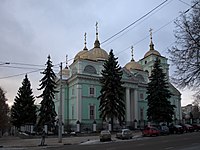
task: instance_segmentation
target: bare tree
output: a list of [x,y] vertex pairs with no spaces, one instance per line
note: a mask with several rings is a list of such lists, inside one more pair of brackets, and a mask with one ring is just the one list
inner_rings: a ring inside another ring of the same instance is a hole
[[170,58],[173,64],[176,68],[172,80],[178,87],[183,88],[187,87],[197,91],[197,95],[200,94],[200,88],[199,90],[200,84],[200,0],[194,0],[192,5],[190,9],[189,9],[180,16],[175,22],[176,27],[175,32],[175,39],[176,37],[175,45],[170,49],[169,50],[170,56],[171,54]]

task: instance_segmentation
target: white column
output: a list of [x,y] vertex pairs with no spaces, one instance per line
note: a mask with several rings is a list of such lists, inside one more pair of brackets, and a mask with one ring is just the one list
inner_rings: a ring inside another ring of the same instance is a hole
[[137,89],[134,89],[134,120],[135,118],[138,122],[138,93]]
[[129,122],[130,122],[131,118],[130,117],[130,88],[126,88],[126,121]]
[[109,122],[108,126],[108,130],[111,131],[112,131],[112,126]]
[[96,132],[96,123],[93,123],[93,132]]
[[82,86],[81,85],[77,85],[77,105],[76,103],[77,107],[76,106],[77,110],[77,120],[79,120],[81,122],[82,117],[81,119],[82,110],[81,107],[82,109]]
[[77,132],[80,132],[80,124],[78,122],[77,127]]
[[30,127],[30,133],[34,133],[34,129],[33,131],[34,127],[32,124]]

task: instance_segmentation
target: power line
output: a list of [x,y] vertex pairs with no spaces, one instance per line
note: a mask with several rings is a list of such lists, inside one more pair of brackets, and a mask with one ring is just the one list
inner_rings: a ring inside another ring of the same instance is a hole
[[181,2],[185,4],[186,5],[191,6],[191,5],[181,0],[178,0]]
[[[123,32],[129,28],[133,25],[135,24],[147,16],[160,7],[168,1],[169,0],[165,0],[165,1],[161,3],[150,11],[135,21],[126,27],[115,34],[109,38],[105,40],[102,42],[100,43],[103,44],[110,40],[116,36]],[[72,58],[68,60],[68,62],[74,59],[75,58]],[[88,52],[87,50],[86,52],[82,54],[82,55]],[[174,0],[171,0],[168,4],[172,1]],[[112,42],[111,40],[110,44]]]
[[6,62],[0,61],[0,63],[9,64],[19,65],[28,66],[33,66],[44,67],[45,65],[31,64],[24,63],[12,62]]
[[11,66],[0,65],[0,67],[9,68],[22,69],[32,69],[30,70],[36,69],[40,69],[38,68],[33,68],[27,67],[23,67]]
[[[128,26],[117,33],[101,43],[101,44],[106,42],[108,41],[114,37],[121,33],[133,25],[147,16],[152,12],[161,6],[169,0],[167,0],[163,2],[149,12]],[[156,33],[157,32],[168,25],[176,19],[182,15],[185,14],[191,10],[189,9],[191,9],[200,2],[198,2],[196,3],[188,9],[182,13],[177,17],[164,25],[158,29],[154,32],[152,33]],[[32,71],[28,72],[15,75],[4,77],[0,78],[1,79],[3,79],[13,77],[20,76],[22,75],[31,73],[36,72],[41,70],[43,69],[39,69]],[[19,65],[34,66],[43,66],[44,68],[44,65],[27,64],[24,63],[11,63],[14,64]],[[133,44],[136,45],[138,44],[147,38],[149,37],[149,35],[147,36],[135,43]],[[119,54],[130,48],[132,46],[130,46],[125,49],[117,53],[118,54]],[[1,63],[8,64],[8,62],[0,62]],[[24,67],[12,67],[15,68],[21,68],[21,69]],[[69,61],[73,60],[73,58],[72,58],[68,60]],[[57,66],[60,64],[57,64],[53,66]],[[63,63],[67,62],[66,61],[64,62]],[[30,67],[29,69],[31,69]]]
[[[182,13],[172,20],[168,22],[153,32],[154,33],[156,33],[171,23],[181,16],[189,12],[192,8],[196,6],[199,2],[196,2],[195,4],[190,7],[190,8],[183,12]],[[143,41],[149,37],[149,35],[146,36],[140,40],[133,44],[134,46],[138,44]],[[129,46],[121,51],[115,54],[119,54],[129,49],[131,49],[129,48],[133,45]]]
[[15,77],[23,75],[32,73],[37,72],[43,69],[36,69],[38,70],[29,71],[31,72],[22,73],[14,75],[3,77],[0,78],[1,79],[3,79]]
[[160,4],[144,15],[129,25],[118,32],[112,36],[102,42],[101,44],[105,43],[119,34],[123,32],[136,23],[144,18],[150,14],[155,10],[161,6],[169,0],[166,0]]
[[126,31],[123,32],[125,33],[123,33],[112,40],[108,43],[104,44],[104,46],[109,44],[118,39],[134,28],[136,27],[150,17],[156,13],[164,7],[173,1],[174,0],[169,1],[167,4],[166,4],[157,10],[153,13],[147,17],[143,19],[142,18],[140,22],[138,21],[140,23],[138,23],[134,26]]

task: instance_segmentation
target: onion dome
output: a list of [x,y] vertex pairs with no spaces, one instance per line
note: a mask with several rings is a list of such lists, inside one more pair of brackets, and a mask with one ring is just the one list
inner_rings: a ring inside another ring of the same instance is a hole
[[83,44],[85,45],[84,49],[77,53],[74,59],[74,63],[76,60],[83,59],[87,59],[87,56],[88,50],[86,46],[87,42],[86,44],[86,32],[84,35],[85,38],[84,39],[85,43]]
[[149,57],[147,56],[154,55],[161,56],[159,52],[158,51],[154,49],[154,45],[152,41],[152,29],[150,29],[150,38],[151,42],[150,40],[150,46],[149,44],[150,48],[149,51],[143,56],[145,57]]
[[136,70],[141,70],[142,71],[143,70],[141,65],[139,63],[135,62],[134,58],[133,57],[133,46],[131,47],[132,51],[131,49],[132,54],[132,58],[130,62],[125,65],[125,68],[129,70],[133,69]]
[[[67,79],[70,75],[70,71],[68,67],[68,55],[66,55],[66,64],[65,68],[62,69],[62,74],[63,79]],[[61,72],[59,72],[59,76],[60,74]]]
[[96,23],[96,39],[94,43],[94,48],[89,51],[88,55],[88,59],[93,60],[97,60],[95,61],[100,60],[107,60],[108,58],[108,54],[105,50],[101,49],[99,40],[98,39],[98,25],[97,27],[98,23]]

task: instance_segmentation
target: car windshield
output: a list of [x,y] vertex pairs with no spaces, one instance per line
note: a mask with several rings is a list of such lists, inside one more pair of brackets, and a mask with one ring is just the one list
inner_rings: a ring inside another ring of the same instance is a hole
[[101,131],[101,134],[110,134],[110,132],[108,131]]
[[131,132],[129,130],[125,130],[124,133],[125,134],[129,134]]
[[178,125],[175,125],[175,127],[180,128],[182,126]]
[[192,127],[192,126],[188,124],[184,124],[188,127]]

